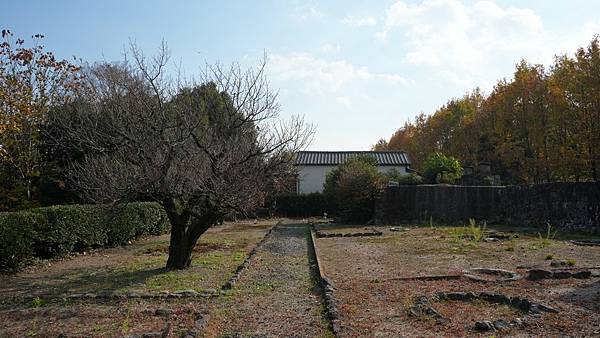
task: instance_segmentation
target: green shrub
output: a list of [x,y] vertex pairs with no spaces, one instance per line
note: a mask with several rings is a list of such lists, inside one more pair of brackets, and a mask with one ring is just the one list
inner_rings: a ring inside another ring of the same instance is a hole
[[0,230],[3,234],[0,238],[0,270],[15,271],[29,264],[35,258],[50,258],[63,256],[72,252],[107,246],[113,246],[123,244],[144,234],[150,234],[155,235],[164,233],[169,230],[170,224],[162,207],[155,203],[140,202],[117,206],[97,205],[65,205],[31,209],[27,211],[0,213]]
[[327,175],[325,186],[325,195],[328,201],[334,205],[333,211],[335,215],[339,217],[341,221],[351,223],[360,223],[368,221],[374,217],[375,201],[378,195],[383,189],[385,182],[385,177],[377,169],[375,160],[371,157],[367,156],[363,157],[358,156],[350,158],[345,162]]
[[398,182],[399,185],[416,185],[423,184],[423,178],[415,173],[403,173],[396,169],[393,169],[384,174],[389,181],[393,181]]
[[322,216],[324,213],[329,212],[327,202],[324,195],[320,193],[303,194],[289,193],[277,195],[275,201],[275,208],[278,215],[289,217],[299,217]]
[[34,229],[38,226],[46,222],[44,216],[30,212],[23,211],[21,212],[12,212],[0,213],[0,270],[13,271],[18,270],[32,262],[34,258],[34,252],[33,247],[35,236]]
[[101,206],[87,205],[63,205],[59,206],[55,206],[31,209],[29,211],[44,216],[45,222],[37,225],[34,230],[36,234],[34,246],[35,256],[41,258],[50,258],[59,256],[63,256],[74,251],[82,251],[92,247],[103,246],[107,241],[107,235],[105,230],[99,219],[103,210]]
[[429,155],[423,165],[423,173],[424,177],[428,183],[447,183],[452,184],[462,177],[463,169],[459,161],[453,157],[444,155],[444,154],[436,152]]

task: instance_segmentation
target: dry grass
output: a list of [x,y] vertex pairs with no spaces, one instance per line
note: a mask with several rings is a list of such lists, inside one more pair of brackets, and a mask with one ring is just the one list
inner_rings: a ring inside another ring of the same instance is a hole
[[[65,301],[59,296],[64,294],[108,291],[127,292],[131,291],[146,292],[217,289],[233,274],[237,267],[276,221],[230,223],[210,229],[201,239],[195,249],[191,268],[183,271],[167,271],[163,268],[166,262],[168,249],[168,235],[145,238],[123,247],[108,249],[48,262],[43,265],[35,266],[15,275],[0,275],[0,336],[40,336],[55,337],[61,333],[77,336],[88,335],[102,337],[161,330],[167,322],[163,317],[154,316],[154,311],[158,306],[174,310],[170,321],[175,336],[192,327],[195,313],[207,310],[210,306],[209,301],[201,299],[175,301],[171,300],[133,300],[126,302],[104,301]],[[37,296],[32,302],[31,296]]]
[[327,276],[332,279],[336,288],[335,295],[339,301],[344,328],[342,336],[460,336],[479,335],[471,329],[475,320],[517,316],[510,308],[460,302],[437,303],[436,307],[452,321],[442,326],[431,319],[418,319],[408,316],[407,310],[416,295],[431,295],[439,291],[496,291],[511,296],[527,296],[533,300],[559,308],[562,313],[545,315],[536,324],[521,330],[512,330],[494,335],[516,334],[550,336],[557,335],[563,332],[575,335],[597,335],[600,330],[600,308],[597,304],[600,299],[600,283],[599,279],[578,280],[574,279],[535,281],[522,280],[503,284],[495,283],[479,283],[466,280],[443,280],[437,281],[395,280],[393,278],[430,275],[459,274],[465,269],[479,267],[505,269],[525,273],[521,266],[550,268],[547,256],[572,261],[579,267],[597,265],[600,260],[600,248],[577,246],[562,239],[574,236],[540,236],[534,231],[502,227],[502,231],[514,235],[514,239],[497,242],[486,242],[483,235],[481,240],[474,240],[472,227],[432,227],[424,226],[401,232],[391,232],[386,228],[377,228],[384,231],[384,236],[364,238],[317,238],[322,263]]

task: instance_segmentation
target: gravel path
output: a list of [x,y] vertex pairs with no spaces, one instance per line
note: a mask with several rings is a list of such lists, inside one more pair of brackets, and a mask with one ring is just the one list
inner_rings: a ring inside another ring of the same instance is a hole
[[249,267],[236,285],[227,296],[221,297],[213,310],[206,332],[207,337],[330,337],[328,324],[324,316],[322,303],[318,290],[317,280],[313,273],[308,253],[308,225],[285,222],[278,226],[259,250]]

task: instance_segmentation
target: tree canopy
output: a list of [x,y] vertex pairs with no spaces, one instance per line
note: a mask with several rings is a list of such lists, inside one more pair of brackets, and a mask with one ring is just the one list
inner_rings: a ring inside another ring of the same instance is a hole
[[81,158],[70,161],[68,175],[71,186],[87,200],[106,203],[118,203],[141,199],[157,201],[163,205],[172,224],[171,237],[167,267],[181,269],[190,266],[192,249],[201,235],[231,211],[247,211],[261,204],[268,190],[278,181],[287,178],[292,172],[292,154],[306,146],[311,140],[313,129],[297,116],[286,122],[280,119],[277,92],[272,90],[264,74],[266,62],[262,62],[257,68],[246,70],[235,64],[228,68],[209,64],[197,81],[169,77],[165,70],[169,60],[168,49],[163,45],[158,55],[148,59],[135,46],[131,47],[131,61],[96,64],[87,73],[89,93],[52,115],[52,123],[57,131],[54,141],[58,147],[70,148],[70,152],[82,154]]
[[599,37],[595,37],[587,47],[578,49],[574,56],[558,56],[549,70],[540,65],[533,65],[523,60],[517,64],[512,80],[499,80],[489,95],[483,95],[478,88],[461,98],[453,99],[429,116],[421,114],[401,127],[387,140],[381,140],[373,147],[377,150],[405,150],[410,154],[414,167],[421,170],[429,153],[439,152],[455,157],[466,165],[475,166],[482,162],[490,163],[495,173],[500,175],[504,183],[527,183],[580,180],[598,180],[600,176],[600,49]]
[[49,170],[49,159],[45,156],[41,131],[47,123],[48,112],[53,107],[72,101],[82,88],[83,81],[80,67],[69,61],[57,59],[52,52],[46,51],[41,42],[44,37],[38,34],[32,36],[33,43],[30,47],[23,38],[13,39],[13,34],[4,28],[0,45],[0,209],[34,205],[37,184],[41,175]]

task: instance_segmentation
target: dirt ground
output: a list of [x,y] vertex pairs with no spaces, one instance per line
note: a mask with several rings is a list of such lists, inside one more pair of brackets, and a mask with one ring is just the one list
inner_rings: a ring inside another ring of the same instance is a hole
[[[416,226],[378,227],[383,236],[316,238],[322,270],[333,283],[341,337],[354,337],[557,336],[600,336],[600,246],[577,246],[568,240],[580,237],[552,232],[537,234],[530,229]],[[210,298],[162,299],[95,299],[75,300],[64,298],[65,294],[110,291],[119,294],[187,290],[218,291],[277,221],[228,223],[211,229],[197,245],[192,269],[184,271],[166,271],[162,268],[167,258],[168,236],[147,237],[124,247],[101,250],[57,260],[43,262],[15,275],[0,275],[0,337],[181,337],[193,330],[201,337],[332,337],[333,333],[325,312],[315,261],[309,246],[309,228],[306,222],[287,220],[277,226],[260,246],[233,288]],[[485,320],[503,320],[508,322],[530,316],[515,307],[482,301],[439,300],[432,296],[439,292],[498,292],[510,297],[521,297],[556,309],[559,313],[545,313],[518,326],[495,332],[480,333],[474,329],[474,322]],[[586,279],[517,280],[506,282],[475,281],[462,277],[453,279],[423,280],[413,277],[462,275],[463,270],[473,268],[499,268],[513,271],[523,276],[532,268],[555,269],[550,263],[563,263],[562,269],[594,268],[595,275]],[[445,319],[442,323],[430,315],[410,313],[421,296],[429,297],[431,306]],[[364,232],[365,227],[320,226],[322,230],[345,233]],[[502,240],[486,241],[493,229]]]
[[525,315],[512,307],[484,302],[442,301],[435,302],[431,305],[450,322],[439,324],[429,316],[410,316],[409,310],[419,296],[430,296],[440,291],[477,292],[499,292],[507,296],[519,296],[558,309],[560,313],[547,313],[521,327],[494,332],[485,332],[481,336],[557,336],[565,334],[571,336],[600,336],[600,279],[558,279],[535,281],[525,279],[509,282],[477,282],[466,279],[452,280],[406,280],[405,277],[461,274],[463,270],[471,268],[499,268],[526,274],[528,268],[537,267],[551,269],[551,261],[564,261],[570,268],[600,266],[600,247],[574,245],[568,241],[572,236],[550,233],[537,234],[526,229],[500,228],[510,239],[486,242],[478,240],[479,233],[467,227],[408,227],[392,233],[389,227],[378,227],[385,235],[376,237],[317,238],[322,267],[335,286],[334,294],[341,314],[341,337],[384,337],[409,336],[428,337],[451,336],[480,336],[473,328],[476,321],[521,318]]
[[[195,249],[192,268],[184,271],[167,271],[162,267],[166,264],[169,235],[142,238],[130,245],[77,255],[58,260],[42,262],[14,275],[0,275],[0,337],[17,337],[22,336],[55,337],[61,334],[72,336],[116,337],[151,331],[168,331],[176,337],[193,326],[198,317],[208,312],[211,300],[200,298],[189,300],[148,300],[138,299],[125,301],[91,300],[72,301],[63,297],[68,294],[79,293],[116,292],[120,293],[139,292],[153,293],[164,291],[194,290],[201,291],[211,289],[218,290],[233,274],[238,266],[277,221],[270,221],[228,223],[212,228],[202,237]],[[155,315],[156,309],[161,309],[159,315]]]

